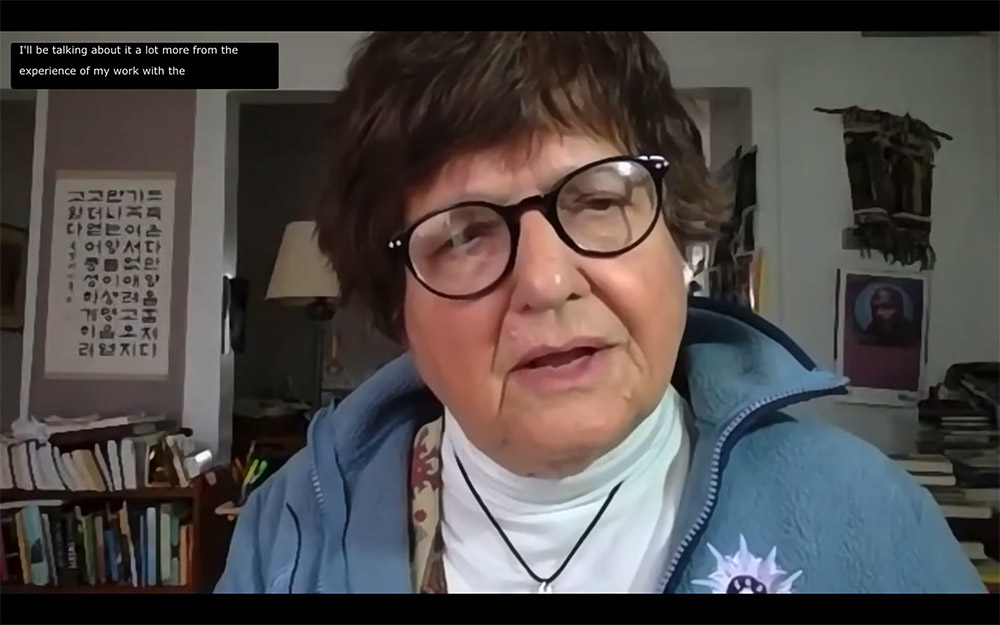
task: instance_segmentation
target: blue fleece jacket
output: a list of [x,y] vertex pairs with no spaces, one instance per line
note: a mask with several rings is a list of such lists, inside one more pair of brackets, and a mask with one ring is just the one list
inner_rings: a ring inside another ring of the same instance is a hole
[[[931,496],[879,450],[830,425],[794,420],[780,413],[784,407],[816,397],[844,392],[843,380],[819,369],[788,337],[760,317],[701,298],[692,298],[674,384],[690,403],[696,420],[690,426],[694,444],[689,475],[670,546],[672,554],[660,587],[665,593],[827,593],[986,592]],[[226,593],[411,593],[408,469],[413,436],[429,395],[406,355],[385,366],[334,409],[318,412],[310,426],[307,445],[250,496],[237,522],[225,571],[215,590]]]

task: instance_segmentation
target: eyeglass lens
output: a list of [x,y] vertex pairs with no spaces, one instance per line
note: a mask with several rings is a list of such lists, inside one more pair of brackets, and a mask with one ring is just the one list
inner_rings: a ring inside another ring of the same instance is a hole
[[[560,187],[555,203],[557,220],[568,236],[583,252],[612,253],[625,249],[645,234],[656,218],[658,196],[654,180],[644,165],[626,160],[602,163],[577,173]],[[496,210],[487,205],[461,205],[421,222],[411,235],[409,251],[413,268],[419,279],[432,289],[448,295],[460,296],[474,293],[489,286],[501,276],[507,266],[513,245],[511,231]]]

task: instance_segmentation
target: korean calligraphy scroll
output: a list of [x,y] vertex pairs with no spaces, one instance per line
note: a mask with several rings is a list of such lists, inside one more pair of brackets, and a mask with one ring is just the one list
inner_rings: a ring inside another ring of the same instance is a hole
[[83,378],[164,379],[168,373],[172,251],[174,216],[175,180],[173,173],[123,172],[59,172],[55,183],[54,210],[45,351],[45,376],[59,378]]

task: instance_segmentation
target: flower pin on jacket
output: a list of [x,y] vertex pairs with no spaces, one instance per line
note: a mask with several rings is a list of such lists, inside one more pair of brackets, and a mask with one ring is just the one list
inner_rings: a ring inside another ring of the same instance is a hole
[[790,575],[776,564],[777,550],[773,547],[766,558],[757,557],[749,550],[744,536],[740,534],[740,550],[733,556],[724,556],[711,544],[706,545],[716,559],[716,570],[705,579],[692,580],[692,584],[708,587],[713,594],[791,594],[792,585],[802,574],[801,570]]

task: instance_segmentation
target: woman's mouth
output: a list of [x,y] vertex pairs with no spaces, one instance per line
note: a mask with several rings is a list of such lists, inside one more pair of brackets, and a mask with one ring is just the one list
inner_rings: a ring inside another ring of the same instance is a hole
[[512,371],[510,376],[519,384],[537,391],[546,392],[565,390],[587,386],[603,379],[613,346],[605,342],[590,340],[577,340],[569,343],[562,347],[542,347],[529,351]]
[[599,350],[595,347],[578,347],[563,351],[554,352],[532,359],[524,364],[522,368],[535,369],[546,367],[559,367],[569,365],[578,360],[592,355]]

